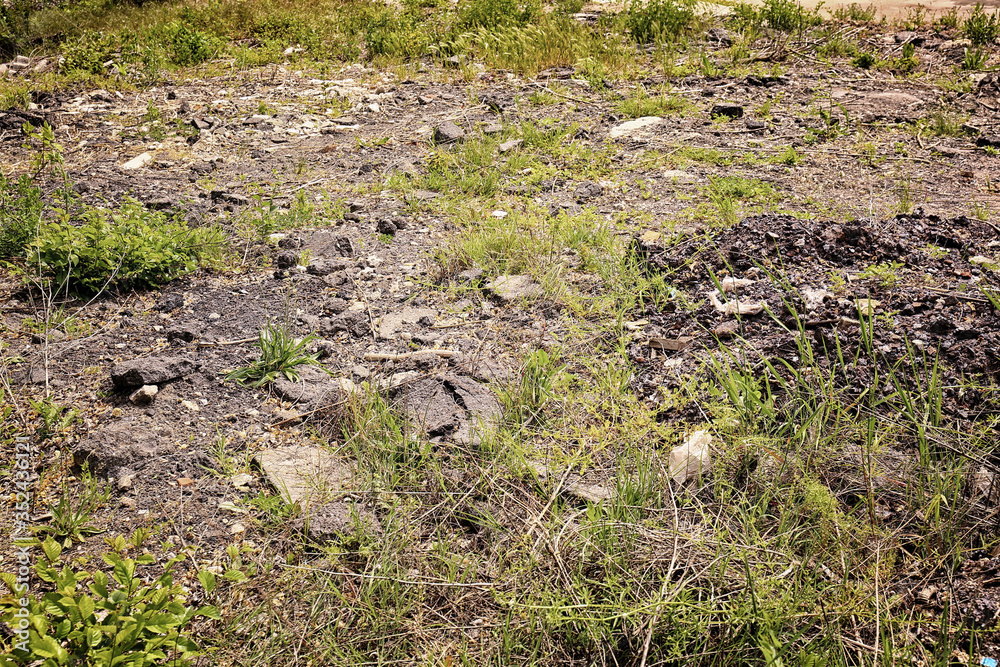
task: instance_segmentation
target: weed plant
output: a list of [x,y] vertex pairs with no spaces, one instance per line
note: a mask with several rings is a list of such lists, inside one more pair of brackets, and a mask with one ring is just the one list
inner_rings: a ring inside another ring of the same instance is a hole
[[256,344],[260,352],[259,358],[248,366],[235,369],[226,374],[225,379],[254,387],[261,387],[277,379],[280,375],[292,381],[299,381],[298,367],[305,365],[319,365],[317,355],[306,352],[310,344],[317,338],[311,334],[298,339],[292,335],[289,325],[270,322],[260,330]]
[[976,47],[992,44],[1000,34],[1000,11],[995,10],[991,13],[987,13],[981,3],[977,3],[970,14],[963,23],[962,28],[964,34]]

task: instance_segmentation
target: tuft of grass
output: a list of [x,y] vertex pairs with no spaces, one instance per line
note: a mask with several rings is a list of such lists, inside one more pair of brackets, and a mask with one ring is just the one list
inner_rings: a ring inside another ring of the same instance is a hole
[[297,367],[305,365],[320,365],[316,354],[308,354],[306,350],[316,337],[310,334],[299,339],[293,336],[287,323],[279,324],[269,322],[260,331],[255,345],[260,351],[259,358],[247,366],[234,369],[225,375],[225,380],[255,387],[260,387],[273,381],[280,375],[296,382],[299,378]]
[[657,95],[650,95],[646,88],[640,85],[633,96],[617,103],[616,109],[619,113],[628,118],[637,118],[647,116],[660,116],[676,114],[681,114],[690,107],[690,103],[682,96],[674,94],[670,94],[665,90],[661,90]]
[[981,46],[993,43],[1000,34],[1000,11],[996,10],[988,14],[981,3],[976,3],[971,12],[962,25],[962,33],[976,46]]

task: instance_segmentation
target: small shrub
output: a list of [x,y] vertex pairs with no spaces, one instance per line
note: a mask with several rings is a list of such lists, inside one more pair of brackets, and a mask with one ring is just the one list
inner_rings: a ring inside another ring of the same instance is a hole
[[[189,665],[202,651],[184,630],[195,617],[220,619],[217,609],[207,606],[196,609],[185,605],[184,588],[173,580],[172,569],[187,557],[183,554],[168,561],[161,575],[152,580],[138,575],[138,567],[155,564],[154,556],[147,554],[128,559],[117,551],[103,555],[104,562],[111,568],[111,576],[99,570],[88,572],[65,564],[59,569],[62,547],[50,538],[41,544],[44,557],[34,568],[37,577],[54,588],[39,601],[29,596],[26,648],[14,648],[7,664],[58,665],[74,664],[107,667],[118,665],[141,667],[164,664]],[[11,627],[20,627],[16,614],[21,610],[13,597],[8,597],[0,617]],[[12,574],[3,574],[3,580],[13,591],[18,587]],[[125,551],[125,540],[119,536],[118,541]],[[141,541],[133,537],[133,545]]]
[[171,56],[171,62],[177,65],[184,66],[197,65],[211,58],[216,50],[216,41],[211,35],[188,27],[182,24],[173,24],[167,28],[167,35]]
[[426,53],[434,37],[433,33],[409,14],[399,14],[395,11],[386,9],[376,14],[367,26],[365,36],[366,47],[372,56],[416,57]]
[[6,59],[15,56],[27,42],[29,37],[30,19],[32,4],[31,0],[11,0],[7,2],[0,3],[0,58]]
[[30,264],[52,279],[61,289],[92,294],[112,287],[120,289],[155,287],[195,270],[201,262],[216,258],[223,239],[219,230],[204,228],[190,228],[184,222],[169,217],[163,213],[148,211],[139,201],[127,200],[118,210],[90,208],[81,213],[82,224],[75,226],[65,219],[41,224],[36,241],[31,245]]
[[64,44],[62,70],[67,73],[83,72],[89,74],[102,74],[105,70],[104,63],[113,59],[118,46],[117,40],[113,34],[87,30],[76,41]]
[[465,30],[472,30],[480,28],[492,29],[516,26],[522,27],[534,21],[540,14],[540,9],[538,5],[531,2],[520,2],[516,0],[465,0],[458,5],[458,28]]
[[977,3],[963,24],[963,33],[974,45],[979,46],[992,43],[1000,33],[1000,11],[995,11],[991,14],[987,14],[982,4]]
[[953,7],[941,15],[935,20],[934,25],[937,28],[941,30],[952,30],[958,27],[959,22],[958,7]]
[[760,16],[767,25],[773,29],[784,32],[799,32],[822,23],[822,19],[817,11],[804,8],[801,4],[792,0],[766,0],[760,11]]
[[0,260],[6,260],[24,255],[25,248],[35,236],[42,214],[41,193],[28,176],[22,175],[14,184],[0,175]]
[[857,3],[851,3],[848,7],[837,7],[833,12],[833,16],[837,19],[843,21],[852,21],[868,23],[874,21],[876,14],[876,7],[872,4],[864,7]]
[[640,0],[633,0],[625,13],[625,24],[636,43],[644,44],[654,42],[670,42],[692,31],[696,22],[695,3],[691,0],[649,0],[645,3]]
[[852,65],[861,69],[869,69],[876,65],[877,61],[876,56],[870,53],[863,53],[852,59]]

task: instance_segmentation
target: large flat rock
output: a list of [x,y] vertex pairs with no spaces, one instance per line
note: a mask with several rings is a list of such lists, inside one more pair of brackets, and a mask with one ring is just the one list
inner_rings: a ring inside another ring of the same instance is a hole
[[116,388],[140,387],[146,385],[156,385],[183,377],[197,370],[199,366],[186,357],[175,356],[171,357],[160,357],[138,358],[119,364],[111,370],[111,378]]
[[483,430],[493,427],[503,414],[499,401],[491,391],[471,378],[449,373],[438,376],[423,378],[410,383],[402,384],[396,391],[397,401],[416,426],[426,433],[431,439],[447,440],[462,444],[474,444],[479,441]]
[[313,504],[320,504],[340,494],[353,477],[353,472],[350,466],[319,447],[311,446],[287,446],[278,448],[267,449],[254,456],[269,481],[280,492],[285,502],[291,504],[298,503],[304,509]]

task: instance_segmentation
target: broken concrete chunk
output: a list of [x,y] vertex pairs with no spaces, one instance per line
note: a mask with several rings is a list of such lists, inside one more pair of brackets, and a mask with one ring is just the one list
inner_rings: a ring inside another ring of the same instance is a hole
[[806,312],[812,312],[819,309],[823,306],[826,299],[831,299],[836,297],[831,291],[820,288],[819,289],[805,288],[802,291]]
[[681,445],[673,449],[669,456],[669,473],[674,482],[682,484],[689,480],[698,478],[701,474],[706,473],[711,469],[710,445],[712,440],[711,436],[706,430],[699,430],[694,433]]
[[730,277],[726,277],[721,281],[721,285],[723,293],[731,293],[754,284],[755,281],[750,279]]
[[647,138],[653,135],[658,127],[665,121],[660,117],[640,117],[640,118],[622,123],[612,128],[609,132],[609,137],[613,139],[620,138]]
[[397,400],[415,425],[432,438],[446,439],[461,444],[474,444],[479,441],[482,430],[495,424],[502,414],[500,403],[488,388],[467,377],[447,373],[441,376],[419,379],[399,385]]
[[333,541],[354,535],[359,528],[372,535],[381,535],[383,531],[382,525],[372,510],[360,504],[343,501],[335,501],[311,507],[306,518],[297,520],[293,526],[297,529],[307,531],[309,538],[318,543]]
[[435,143],[440,144],[444,144],[453,143],[461,141],[465,138],[465,131],[453,122],[447,121],[438,126],[434,129],[433,136]]
[[276,394],[284,400],[297,404],[300,409],[308,411],[342,403],[348,396],[356,392],[357,388],[352,381],[346,378],[334,378],[316,366],[300,366],[298,369],[299,381],[292,381],[283,375],[279,375],[272,384],[272,388]]
[[353,472],[349,465],[338,459],[319,447],[311,446],[288,446],[278,448],[266,449],[255,456],[255,460],[261,467],[267,479],[281,494],[286,503],[293,504],[298,502],[305,511],[311,504],[318,504],[327,499],[342,493],[353,477]]
[[509,302],[532,298],[537,298],[543,295],[543,288],[528,275],[501,275],[486,285],[486,289],[490,290],[500,299],[505,302]]
[[152,162],[153,158],[151,154],[147,152],[148,153],[143,153],[136,157],[128,161],[122,165],[122,169],[127,170],[136,170]]
[[98,429],[83,439],[72,448],[75,465],[87,464],[91,473],[103,475],[116,475],[121,471],[138,469],[155,457],[163,455],[175,449],[154,433],[129,422],[119,422]]
[[524,144],[522,139],[513,139],[502,143],[498,147],[499,153],[504,154],[514,150]]
[[197,370],[198,366],[185,357],[160,357],[158,358],[140,358],[131,360],[118,365],[111,372],[111,377],[115,387],[120,388],[137,387],[145,385],[158,385],[187,375]]

